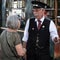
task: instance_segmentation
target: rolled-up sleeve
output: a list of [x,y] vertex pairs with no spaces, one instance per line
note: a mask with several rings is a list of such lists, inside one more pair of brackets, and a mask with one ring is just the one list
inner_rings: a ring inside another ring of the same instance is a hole
[[49,29],[50,33],[50,36],[52,40],[53,41],[55,37],[59,37],[58,34],[57,29],[53,21],[52,22],[51,20]]
[[27,42],[29,34],[28,32],[29,24],[29,18],[26,23],[26,24],[24,32],[24,37],[23,35],[22,41],[23,41]]

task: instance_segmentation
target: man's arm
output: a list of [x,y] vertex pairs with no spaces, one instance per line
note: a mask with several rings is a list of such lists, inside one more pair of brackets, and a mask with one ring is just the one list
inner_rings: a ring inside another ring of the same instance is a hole
[[53,21],[51,21],[50,24],[50,30],[49,28],[50,32],[50,37],[51,37],[53,42],[56,43],[58,43],[60,39],[58,35],[57,29]]
[[[22,38],[23,44],[23,46],[26,50],[26,45],[28,38],[29,34],[28,33],[29,24],[29,20],[28,19],[25,27],[23,39]],[[25,53],[24,59],[26,60],[26,55]]]

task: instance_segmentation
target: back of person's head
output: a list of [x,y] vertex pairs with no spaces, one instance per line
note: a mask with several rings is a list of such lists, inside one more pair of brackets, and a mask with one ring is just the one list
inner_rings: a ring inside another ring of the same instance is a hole
[[20,22],[17,16],[18,15],[10,15],[7,17],[6,26],[7,28],[14,29],[19,29]]

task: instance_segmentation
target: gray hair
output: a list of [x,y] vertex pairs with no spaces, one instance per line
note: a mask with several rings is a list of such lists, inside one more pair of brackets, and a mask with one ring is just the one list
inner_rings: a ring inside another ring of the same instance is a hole
[[6,26],[7,28],[16,29],[20,28],[18,26],[18,20],[19,20],[17,16],[18,15],[10,15],[7,17]]

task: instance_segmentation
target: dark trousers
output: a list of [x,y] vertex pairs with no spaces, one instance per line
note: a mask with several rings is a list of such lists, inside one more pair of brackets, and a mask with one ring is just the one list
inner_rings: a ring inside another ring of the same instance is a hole
[[52,60],[49,54],[39,54],[41,53],[36,54],[36,52],[34,53],[35,52],[31,52],[29,53],[28,51],[27,56],[27,60]]

